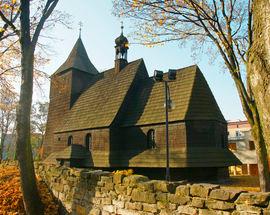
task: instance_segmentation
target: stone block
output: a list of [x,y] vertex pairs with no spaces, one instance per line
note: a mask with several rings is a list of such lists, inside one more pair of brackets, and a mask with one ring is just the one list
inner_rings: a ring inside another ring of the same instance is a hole
[[115,191],[110,191],[107,193],[109,194],[107,195],[113,199],[117,199],[118,197],[118,196]]
[[117,209],[116,212],[116,214],[121,215],[141,215],[141,212],[137,211],[130,210],[126,209]]
[[235,208],[235,204],[233,203],[222,201],[210,199],[206,200],[205,204],[207,208],[211,209],[220,210],[231,210]]
[[126,177],[123,180],[123,184],[127,186],[134,187],[132,186],[136,186],[139,184],[137,183],[149,181],[149,178],[145,176],[141,175],[131,175]]
[[118,173],[114,173],[113,176],[113,183],[116,184],[121,184],[123,179],[125,176],[124,174]]
[[217,185],[205,184],[193,184],[192,186],[191,184],[190,193],[193,197],[194,196],[205,198],[208,196],[209,192],[213,189],[215,189],[221,187]]
[[262,210],[263,209],[255,206],[254,206],[243,204],[240,204],[236,205],[236,210],[239,211],[247,212],[252,213],[261,214]]
[[104,184],[108,183],[112,183],[113,182],[113,178],[110,176],[101,176],[101,177],[100,181],[106,183]]
[[112,203],[115,207],[120,208],[124,208],[125,204],[125,202],[124,201],[112,200]]
[[160,215],[172,215],[172,211],[171,211],[167,209],[162,209],[159,214]]
[[104,205],[111,205],[112,203],[112,199],[109,197],[105,198],[102,198],[101,200],[101,204]]
[[132,194],[131,192],[131,197],[133,201],[143,202],[145,203],[149,203],[151,204],[156,203],[155,194],[150,192],[142,191],[141,191],[137,189],[133,189]]
[[210,198],[220,200],[225,200],[225,201],[230,199],[230,193],[228,191],[220,189],[215,189],[217,190],[212,190],[209,195]]
[[150,204],[144,203],[142,204],[143,206],[143,211],[154,213],[158,212],[157,211],[157,205],[155,204]]
[[93,198],[92,199],[92,203],[95,205],[99,205],[101,202],[101,198],[95,198],[97,197]]
[[166,202],[157,201],[156,205],[157,203],[157,207],[160,211],[160,209],[164,209],[167,208],[168,203]]
[[190,197],[186,196],[181,196],[174,194],[168,194],[168,201],[171,203],[183,205],[186,205],[189,201],[190,203]]
[[188,185],[180,185],[176,187],[176,189],[175,194],[181,196],[189,196],[190,194],[190,186]]
[[127,190],[127,187],[119,184],[116,184],[114,188],[117,194],[126,194]]
[[124,201],[131,201],[131,196],[122,195],[118,195],[118,196],[117,200]]
[[193,197],[191,202],[191,206],[198,208],[203,208],[205,203],[205,199],[198,197]]
[[104,187],[105,183],[101,181],[98,181],[97,184],[97,186],[102,187]]
[[142,191],[148,191],[153,192],[154,190],[154,185],[153,181],[146,181],[148,182],[144,182],[138,183],[137,188]]
[[172,211],[175,210],[176,210],[177,206],[176,204],[169,203],[168,205],[168,209]]
[[92,208],[89,212],[88,215],[100,215],[101,213],[100,209],[96,208]]
[[101,215],[111,215],[111,213],[107,211],[103,210],[102,209]]
[[126,210],[127,209],[134,210],[138,210],[138,211],[142,210],[142,203],[136,202],[126,202],[125,205]]
[[168,197],[167,199],[168,195],[169,194],[161,192],[157,192],[156,194],[156,198],[158,201],[167,202],[168,201]]
[[270,193],[241,193],[240,195],[235,202],[237,204],[246,204],[251,205],[266,206],[268,205],[270,198]]
[[89,179],[91,177],[91,173],[88,171],[82,171],[80,176],[81,176],[82,179]]
[[131,187],[127,187],[126,195],[127,194],[129,197],[131,195],[133,188]]
[[180,214],[195,215],[196,215],[198,210],[195,208],[188,206],[179,206],[177,209],[177,210]]
[[102,207],[102,211],[105,211],[110,213],[114,213],[116,210],[115,211],[115,206],[111,205],[105,205]]
[[232,213],[225,211],[210,210],[208,210],[210,209],[199,209],[199,215],[229,215]]
[[233,191],[230,190],[229,193],[230,191],[230,199],[231,201],[235,201],[241,193],[245,193],[246,191],[237,190]]
[[154,190],[157,191],[159,191],[167,193],[167,192],[171,193],[175,193],[175,190],[177,186],[177,184],[172,182],[163,181],[157,180],[156,180],[152,181],[152,182],[154,186]]
[[104,188],[108,191],[115,189],[114,188],[114,184],[111,182],[107,182],[106,184],[105,182]]
[[[105,193],[100,191],[96,191],[95,193],[95,197],[102,198],[102,197],[106,197],[106,194]],[[79,198],[80,198],[80,197],[79,196]]]
[[270,215],[270,207],[267,208],[263,210],[263,215]]
[[92,170],[94,171],[90,171],[91,175],[91,179],[89,179],[93,182],[91,183],[95,183],[101,179],[101,176],[111,176],[112,174],[111,172],[99,170]]

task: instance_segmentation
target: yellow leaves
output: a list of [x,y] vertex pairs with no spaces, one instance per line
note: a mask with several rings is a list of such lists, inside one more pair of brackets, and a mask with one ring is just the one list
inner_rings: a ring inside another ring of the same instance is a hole
[[16,0],[12,0],[12,4],[16,4],[17,1]]
[[162,26],[165,22],[165,20],[163,19],[158,19],[158,21],[157,21],[160,26]]
[[[0,166],[0,215],[13,215],[18,214],[22,215],[25,214],[22,197],[22,194],[20,188],[20,177],[18,169],[16,166]],[[59,206],[56,202],[45,183],[39,179],[37,179],[38,188],[45,209],[44,214],[47,215],[57,215]]]
[[126,170],[119,170],[113,171],[113,174],[122,174],[128,176],[133,174],[133,170],[132,169],[128,169]]
[[0,27],[0,32],[4,32],[6,30],[4,28]]

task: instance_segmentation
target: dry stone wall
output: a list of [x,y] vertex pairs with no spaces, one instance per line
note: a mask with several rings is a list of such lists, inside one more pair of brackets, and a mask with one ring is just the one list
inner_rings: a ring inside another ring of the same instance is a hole
[[176,214],[199,215],[261,215],[270,215],[270,193],[250,193],[241,191],[222,189],[219,185],[205,184],[185,184],[182,182],[169,182],[154,180],[150,180],[146,177],[141,175],[136,175],[126,176],[122,174],[114,174],[99,170],[91,170],[79,169],[36,163],[36,172],[48,185],[56,198],[60,200],[67,214],[86,215],[105,215],[109,214],[122,215],[146,215],[155,214],[172,215]]

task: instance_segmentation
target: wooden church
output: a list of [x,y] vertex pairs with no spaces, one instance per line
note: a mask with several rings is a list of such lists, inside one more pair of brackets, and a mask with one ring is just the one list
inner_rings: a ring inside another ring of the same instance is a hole
[[[107,168],[115,169],[130,168],[140,171],[157,173],[166,167],[165,121],[164,98],[164,85],[148,75],[143,59],[139,59],[131,62],[127,62],[128,40],[122,33],[115,41],[115,67],[99,73],[89,59],[81,39],[78,39],[67,59],[51,77],[50,98],[49,112],[43,149],[45,162],[55,162],[76,167]],[[227,124],[203,75],[197,65],[176,70],[176,80],[169,83],[170,99],[174,102],[174,106],[169,113],[169,135],[170,165],[173,175],[180,171],[182,175],[193,175],[212,177],[227,173],[227,166],[240,164],[238,160],[227,148]]]

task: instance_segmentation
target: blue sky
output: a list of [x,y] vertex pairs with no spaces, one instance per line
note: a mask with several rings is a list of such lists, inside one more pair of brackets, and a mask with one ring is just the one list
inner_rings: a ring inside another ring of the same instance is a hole
[[[43,68],[48,74],[52,74],[64,61],[67,57],[78,37],[79,33],[79,28],[78,23],[83,21],[82,34],[82,39],[90,59],[95,66],[100,71],[113,67],[114,61],[114,39],[120,35],[120,25],[121,20],[112,15],[112,5],[111,0],[78,0],[74,1],[68,0],[60,0],[57,9],[64,11],[72,15],[72,29],[68,29],[63,26],[57,26],[50,34],[58,39],[51,44],[55,52],[49,56],[51,62]],[[163,46],[158,46],[153,48],[149,48],[139,45],[131,44],[134,42],[131,35],[128,38],[131,43],[128,55],[128,60],[132,61],[142,57],[144,60],[150,76],[155,69],[166,71],[169,69],[175,69],[197,64],[202,71],[224,115],[227,120],[236,120],[245,118],[243,114],[241,105],[234,85],[228,73],[222,69],[221,63],[217,60],[211,63],[209,58],[206,54],[202,54],[196,59],[192,58],[192,47],[188,44],[183,48],[176,43],[168,43]],[[124,19],[124,34],[129,35],[132,31],[132,22]]]

